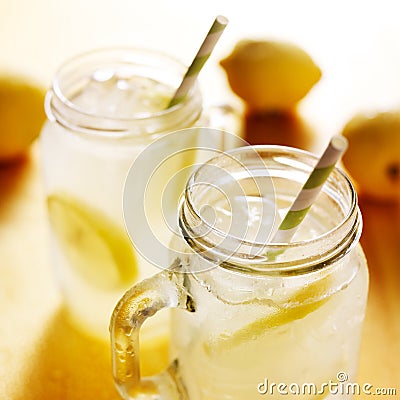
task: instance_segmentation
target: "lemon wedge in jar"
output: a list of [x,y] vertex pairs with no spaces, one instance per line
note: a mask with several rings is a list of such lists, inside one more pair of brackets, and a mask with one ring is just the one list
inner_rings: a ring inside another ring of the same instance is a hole
[[138,275],[137,264],[133,249],[125,230],[100,211],[93,208],[79,200],[64,193],[58,193],[48,196],[47,201],[51,226],[65,257],[71,268],[83,279],[94,286],[107,290],[114,290],[128,285],[134,281]]
[[332,275],[327,276],[311,283],[296,291],[282,307],[277,308],[267,315],[250,323],[238,330],[231,333],[223,333],[215,338],[204,343],[204,349],[209,355],[228,350],[257,338],[270,330],[303,318],[316,310],[322,306],[329,300],[330,296],[329,288],[332,287]]
[[221,66],[225,69],[229,83],[233,91],[245,101],[250,110],[259,111],[287,111],[292,110],[320,79],[322,74],[320,69],[306,52],[295,44],[279,41],[253,40],[241,40],[235,47],[231,54],[220,62]]

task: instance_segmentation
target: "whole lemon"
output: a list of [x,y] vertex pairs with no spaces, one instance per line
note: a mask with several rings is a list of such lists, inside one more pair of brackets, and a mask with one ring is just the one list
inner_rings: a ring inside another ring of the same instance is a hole
[[345,126],[342,133],[349,140],[349,146],[347,151],[342,158],[344,165],[352,177],[358,185],[358,189],[361,195],[380,201],[396,201],[400,200],[400,111],[394,111],[378,112],[372,115],[364,114],[359,114],[353,117]]
[[251,40],[243,40],[238,42],[231,54],[220,62],[221,66],[225,69],[229,83],[233,91],[246,102],[250,110],[261,111],[287,111],[293,109],[296,105],[320,79],[322,74],[320,69],[306,52],[295,44],[279,41]]
[[45,90],[38,85],[31,82],[26,78],[14,75],[2,75],[0,78],[0,162],[6,162],[14,160],[20,157],[26,152],[30,145],[39,134],[45,119],[44,104]]

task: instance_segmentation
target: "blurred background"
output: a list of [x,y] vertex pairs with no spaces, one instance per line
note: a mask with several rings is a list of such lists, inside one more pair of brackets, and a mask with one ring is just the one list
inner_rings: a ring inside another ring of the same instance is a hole
[[191,60],[215,16],[221,14],[227,16],[230,22],[200,78],[204,87],[212,80],[208,90],[203,90],[206,100],[218,101],[227,97],[225,76],[219,67],[217,61],[228,54],[236,42],[243,37],[256,38],[272,38],[292,41],[308,52],[323,71],[323,78],[301,105],[301,112],[312,120],[324,133],[331,134],[338,130],[355,111],[366,108],[380,108],[400,104],[400,80],[397,75],[400,68],[400,48],[398,20],[399,9],[397,0],[349,0],[326,1],[310,0],[265,0],[250,0],[235,2],[227,0],[194,2],[182,0],[115,0],[111,2],[107,0],[0,0],[0,66],[5,69],[10,68],[32,76],[48,87],[57,68],[69,57],[94,48],[113,46],[134,46],[154,48],[172,54],[188,64]]
[[[230,22],[200,75],[203,95],[207,104],[228,103],[241,110],[243,104],[231,91],[219,61],[230,53],[237,41],[244,38],[288,40],[303,48],[322,70],[322,78],[299,104],[298,112],[303,122],[312,129],[314,140],[308,147],[319,152],[330,137],[338,132],[357,111],[400,109],[400,9],[398,0],[242,0],[204,0],[196,2],[183,0],[0,0],[0,73],[12,72],[26,76],[47,88],[60,65],[79,53],[98,48],[114,46],[146,47],[167,52],[189,65],[216,15],[221,14],[229,18]],[[76,332],[68,325],[59,309],[59,294],[54,285],[46,245],[46,220],[40,172],[40,153],[36,142],[29,163],[0,169],[0,398],[5,400],[86,399],[117,399],[110,372],[108,348]],[[370,266],[371,287],[360,361],[360,383],[369,382],[376,386],[397,386],[400,394],[400,371],[398,365],[400,354],[400,299],[398,285],[400,278],[400,221],[398,204],[375,203],[360,199],[365,222],[362,242]],[[265,126],[261,123],[258,129],[264,133]],[[285,122],[274,128],[288,127]]]

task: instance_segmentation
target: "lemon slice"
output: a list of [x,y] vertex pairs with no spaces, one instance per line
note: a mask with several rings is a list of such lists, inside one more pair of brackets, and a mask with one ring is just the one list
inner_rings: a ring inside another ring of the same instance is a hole
[[319,308],[330,299],[329,288],[332,287],[332,276],[330,275],[311,283],[299,290],[289,299],[284,307],[278,308],[276,310],[264,317],[259,319],[232,333],[222,333],[214,339],[206,342],[204,345],[205,352],[210,355],[223,351],[228,350],[252,340],[257,340],[257,338],[270,330],[303,318]]
[[61,248],[70,266],[86,281],[97,287],[108,290],[117,289],[133,282],[136,278],[138,273],[136,260],[132,246],[124,229],[101,212],[66,194],[51,194],[47,199],[50,221]]

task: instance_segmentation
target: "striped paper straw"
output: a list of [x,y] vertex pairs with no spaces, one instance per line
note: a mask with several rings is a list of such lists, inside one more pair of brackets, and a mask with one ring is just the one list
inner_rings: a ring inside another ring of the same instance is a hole
[[271,242],[274,243],[289,243],[294,235],[298,227],[305,217],[315,200],[338,160],[347,148],[347,141],[345,137],[336,134],[331,140],[328,146],[296,198],[290,209],[281,223]]
[[226,17],[219,15],[214,21],[206,37],[196,55],[192,63],[189,67],[180,85],[176,91],[167,108],[171,107],[181,102],[185,97],[194,84],[199,73],[210,55],[228,23],[228,19]]

